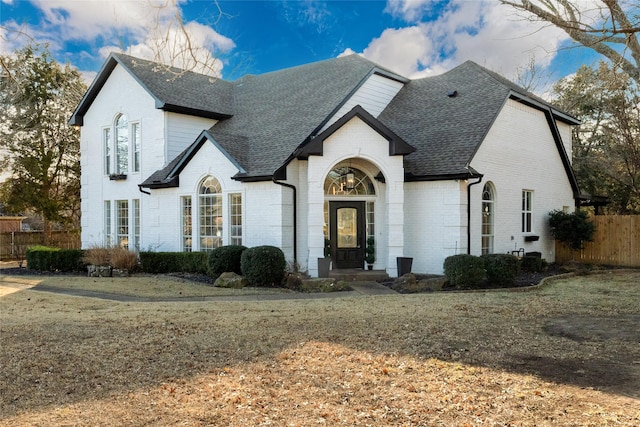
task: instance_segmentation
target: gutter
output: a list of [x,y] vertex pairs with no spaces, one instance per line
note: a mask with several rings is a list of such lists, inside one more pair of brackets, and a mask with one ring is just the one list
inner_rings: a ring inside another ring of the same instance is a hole
[[477,184],[480,184],[483,178],[483,174],[478,177],[478,181],[471,183],[467,184],[467,254],[471,254],[471,200],[471,196],[470,187]]
[[149,195],[151,195],[151,193],[147,191],[143,190],[143,188],[142,184],[138,184],[139,191],[142,193]]
[[292,189],[293,193],[293,256],[294,258],[293,260],[296,265],[298,260],[297,255],[297,188],[293,185],[286,183],[278,181],[274,176],[272,179],[273,183]]

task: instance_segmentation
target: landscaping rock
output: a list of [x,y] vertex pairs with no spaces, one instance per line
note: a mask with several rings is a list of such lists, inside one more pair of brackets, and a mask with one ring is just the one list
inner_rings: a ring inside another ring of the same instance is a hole
[[89,265],[88,267],[87,265],[88,276],[91,277],[112,277],[112,267],[110,266],[105,266]]
[[234,288],[238,289],[243,287],[248,286],[249,282],[244,277],[232,272],[226,272],[221,274],[215,282],[213,286],[224,288]]

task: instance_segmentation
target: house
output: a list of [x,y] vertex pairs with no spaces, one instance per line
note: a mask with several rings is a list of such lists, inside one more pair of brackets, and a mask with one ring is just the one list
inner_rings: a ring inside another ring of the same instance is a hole
[[375,238],[375,269],[397,275],[397,257],[412,257],[414,273],[441,273],[445,257],[461,253],[538,253],[550,262],[554,260],[554,243],[547,227],[547,212],[556,209],[572,210],[579,199],[579,190],[571,166],[571,129],[578,121],[497,74],[469,61],[439,76],[411,80],[383,68],[355,54],[259,75],[249,75],[232,82],[171,68],[121,54],[110,55],[71,118],[70,124],[81,126],[82,246],[116,244],[139,250],[176,251],[206,251],[228,244],[275,245],[314,277],[318,272],[318,259],[323,257],[326,238],[330,243],[334,269],[363,267],[367,237]]

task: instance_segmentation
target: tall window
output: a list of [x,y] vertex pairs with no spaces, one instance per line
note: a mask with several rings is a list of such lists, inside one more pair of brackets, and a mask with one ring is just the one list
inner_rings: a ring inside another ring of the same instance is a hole
[[222,200],[221,187],[217,179],[208,176],[202,183],[199,190],[199,215],[200,237],[200,250],[205,251],[209,251],[215,248],[222,246],[223,221]]
[[141,154],[140,122],[131,123],[126,115],[120,113],[111,125],[103,129],[104,165],[105,174],[110,175],[114,174],[123,175],[130,171],[136,172],[140,172]]
[[104,203],[104,224],[105,246],[111,246],[112,242],[112,232],[111,209],[111,201],[107,199]]
[[522,190],[522,232],[532,232],[532,207],[533,191],[529,190]]
[[242,195],[239,193],[234,193],[229,195],[230,219],[230,243],[234,245],[242,245]]
[[121,114],[117,118],[115,124],[116,157],[116,173],[120,174],[128,172],[129,146],[129,124],[126,116]]
[[486,183],[483,189],[482,198],[482,221],[481,248],[482,254],[488,254],[493,253],[494,247],[494,191],[492,183]]
[[193,250],[192,229],[192,200],[191,196],[183,196],[181,199],[182,233],[182,250],[186,252],[190,252]]
[[104,157],[104,164],[105,174],[109,175],[111,172],[111,149],[112,145],[111,136],[111,128],[104,128],[103,131],[103,135]]
[[116,200],[116,244],[123,248],[128,249],[129,247],[129,205],[128,200]]
[[134,222],[133,226],[134,230],[133,241],[133,248],[139,252],[140,248],[140,199],[132,199],[133,209],[133,222]]
[[139,123],[133,123],[131,126],[131,137],[132,153],[133,157],[132,162],[132,168],[133,172],[140,172],[140,127]]

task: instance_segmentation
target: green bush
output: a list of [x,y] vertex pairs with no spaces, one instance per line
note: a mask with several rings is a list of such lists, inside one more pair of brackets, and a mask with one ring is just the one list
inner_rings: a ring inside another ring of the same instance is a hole
[[242,274],[241,265],[241,258],[242,254],[247,248],[241,245],[229,245],[227,246],[223,246],[216,249],[209,253],[208,263],[210,275],[217,276],[225,272],[233,272],[240,275]]
[[516,278],[518,274],[519,265],[517,256],[509,254],[488,254],[481,257],[483,259],[488,282],[491,287],[507,287],[514,286]]
[[476,256],[465,254],[460,254],[447,257],[444,262],[444,272],[449,281],[450,285],[462,288],[470,289],[480,287],[486,279],[486,274],[484,266],[484,262],[482,258]]
[[26,253],[27,267],[30,269],[42,271],[60,271],[64,272],[79,271],[84,268],[82,260],[82,251],[78,249],[62,249],[43,246],[35,246],[29,248]]
[[539,272],[543,270],[544,263],[542,258],[534,256],[523,256],[520,261],[520,267],[522,271],[531,272]]
[[285,256],[281,249],[273,246],[268,246],[264,245],[246,249],[241,256],[241,268],[242,274],[249,282],[252,286],[280,286],[283,280],[285,274],[286,264]]
[[593,236],[595,232],[595,226],[593,222],[589,220],[587,212],[583,211],[576,211],[572,213],[567,213],[560,210],[554,210],[549,213],[549,222],[551,233],[554,239],[564,243],[569,246],[572,250],[578,250],[583,249],[583,243],[593,241]]
[[140,260],[142,271],[152,274],[162,274],[176,272],[198,273],[207,274],[208,258],[208,253],[204,252],[140,252]]

